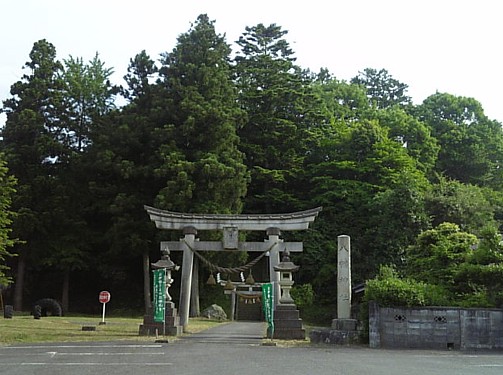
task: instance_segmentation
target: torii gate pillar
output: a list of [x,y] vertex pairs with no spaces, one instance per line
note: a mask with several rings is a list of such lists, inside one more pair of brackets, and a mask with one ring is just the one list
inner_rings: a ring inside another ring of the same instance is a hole
[[279,283],[279,272],[275,271],[274,267],[275,267],[279,264],[280,260],[279,248],[278,244],[284,241],[280,239],[280,230],[277,228],[268,228],[266,232],[268,236],[268,241],[269,246],[272,246],[269,252],[269,267],[270,281],[274,287],[274,304],[277,305],[281,294]]
[[180,324],[183,328],[185,332],[189,321],[189,316],[191,293],[194,255],[188,246],[193,247],[195,242],[195,237],[198,231],[193,227],[183,227],[184,241],[182,241],[183,251],[183,257],[181,281],[180,302]]

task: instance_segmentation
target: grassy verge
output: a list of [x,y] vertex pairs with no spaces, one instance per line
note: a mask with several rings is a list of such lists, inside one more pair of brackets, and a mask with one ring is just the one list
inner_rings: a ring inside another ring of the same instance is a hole
[[[141,336],[138,335],[139,324],[142,324],[142,318],[124,318],[114,317],[106,318],[106,325],[99,325],[101,318],[84,316],[56,317],[44,317],[39,320],[34,319],[32,316],[15,316],[11,319],[4,319],[0,317],[0,345],[5,345],[19,343],[62,342],[91,341],[112,341],[121,340],[152,341],[155,337]],[[206,319],[198,318],[190,320],[188,329],[189,333],[194,333],[222,323]],[[82,331],[82,326],[96,326],[96,331]]]

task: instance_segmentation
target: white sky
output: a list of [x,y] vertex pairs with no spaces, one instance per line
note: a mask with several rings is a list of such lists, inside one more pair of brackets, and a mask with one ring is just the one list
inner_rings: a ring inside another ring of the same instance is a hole
[[[276,23],[289,32],[286,37],[295,53],[298,65],[316,72],[322,67],[326,67],[339,79],[349,80],[365,68],[385,69],[396,79],[409,85],[409,94],[417,104],[436,91],[476,98],[490,118],[503,122],[503,55],[501,50],[503,33],[502,8],[498,0],[313,0],[303,2],[294,0],[183,0],[179,1],[155,0],[0,0],[0,101],[8,98],[11,85],[22,77],[24,66],[34,42],[45,38],[56,47],[59,60],[71,55],[89,60],[98,52],[102,60],[116,71],[113,81],[121,85],[130,59],[143,49],[155,60],[161,52],[171,51],[176,44],[177,36],[189,30],[191,23],[202,13],[206,13],[216,24],[217,33],[226,34],[228,43],[233,43],[243,33],[246,26]],[[1,115],[0,126],[5,122],[5,116]]]

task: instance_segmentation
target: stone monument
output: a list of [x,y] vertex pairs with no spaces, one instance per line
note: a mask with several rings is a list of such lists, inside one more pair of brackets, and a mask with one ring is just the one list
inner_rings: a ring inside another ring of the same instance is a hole
[[332,324],[330,329],[315,329],[311,330],[310,335],[311,342],[316,343],[323,343],[341,345],[347,345],[358,342],[357,320],[351,318],[351,297],[352,293],[351,282],[351,258],[350,237],[346,235],[342,235],[338,237],[337,276],[337,319],[332,319]]
[[346,235],[338,235],[337,272],[337,319],[332,320],[332,329],[334,329],[341,332],[343,336],[345,335],[349,336],[356,335],[356,330],[357,320],[351,318],[351,297],[352,293],[351,282],[351,256],[350,237]]

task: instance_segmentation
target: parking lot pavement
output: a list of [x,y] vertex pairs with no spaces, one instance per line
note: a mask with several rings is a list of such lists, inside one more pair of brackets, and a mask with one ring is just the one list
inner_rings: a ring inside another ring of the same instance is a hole
[[28,345],[19,345],[0,347],[0,374],[18,375],[33,374],[70,374],[75,375],[94,374],[127,375],[131,374],[152,375],[164,374],[191,375],[200,373],[226,375],[255,375],[267,372],[294,375],[345,375],[350,374],[367,375],[417,375],[421,374],[456,375],[501,375],[503,371],[503,353],[469,353],[452,351],[398,350],[371,349],[364,347],[343,347],[319,345],[313,346],[262,346],[261,342],[264,326],[239,322],[221,325],[213,329],[168,343],[155,343],[154,339],[150,341],[91,343],[71,343]]

